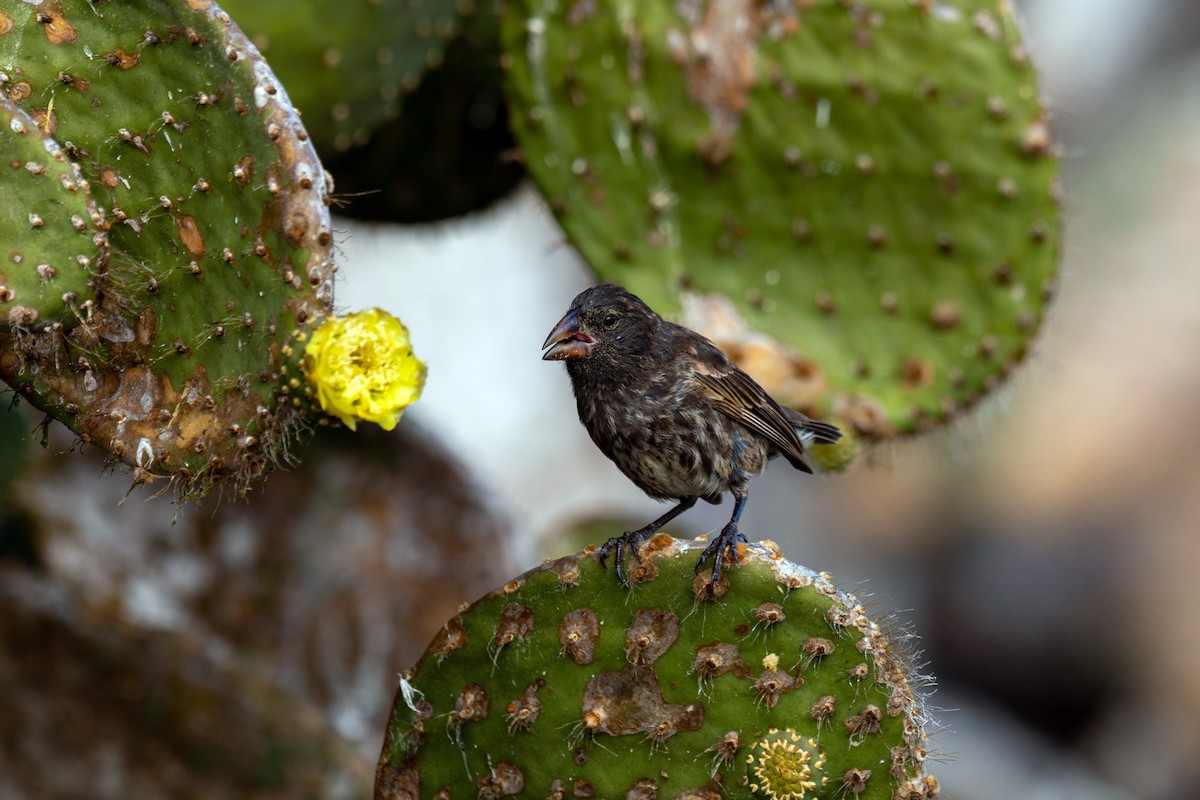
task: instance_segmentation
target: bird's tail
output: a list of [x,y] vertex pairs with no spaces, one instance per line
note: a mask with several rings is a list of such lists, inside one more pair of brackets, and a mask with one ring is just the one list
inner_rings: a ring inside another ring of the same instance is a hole
[[800,427],[802,437],[807,440],[811,438],[811,444],[834,444],[840,440],[843,434],[839,428],[831,424],[814,420],[809,420]]
[[785,413],[789,420],[799,432],[801,441],[805,448],[810,447],[815,444],[834,444],[841,439],[843,434],[839,428],[831,424],[811,419],[800,413],[786,408]]

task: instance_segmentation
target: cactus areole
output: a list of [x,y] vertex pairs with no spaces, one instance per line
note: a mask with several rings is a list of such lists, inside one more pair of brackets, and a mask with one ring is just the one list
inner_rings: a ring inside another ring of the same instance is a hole
[[854,597],[836,589],[826,577],[787,562],[770,543],[740,548],[740,558],[710,595],[704,579],[693,576],[694,553],[704,545],[660,535],[647,542],[630,591],[599,565],[593,550],[544,564],[473,604],[445,625],[415,668],[402,676],[377,771],[376,800],[428,798],[768,798],[925,798],[937,794],[937,782],[925,772],[924,711],[912,687],[916,678],[897,650],[904,645],[867,617]]
[[0,220],[0,378],[81,436],[134,468],[138,477],[171,476],[187,491],[204,491],[220,476],[236,476],[239,487],[281,459],[302,415],[289,395],[301,370],[283,354],[297,332],[328,315],[332,304],[332,240],[326,176],[287,96],[257,51],[220,8],[209,0],[50,0],[40,3],[0,0],[0,192],[5,210]]

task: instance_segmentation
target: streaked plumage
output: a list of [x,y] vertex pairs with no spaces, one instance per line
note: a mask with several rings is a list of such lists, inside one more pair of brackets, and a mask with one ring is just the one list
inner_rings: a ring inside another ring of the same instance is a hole
[[626,583],[623,559],[626,546],[636,555],[638,544],[701,499],[716,504],[727,490],[736,498],[732,519],[701,555],[696,572],[709,557],[713,558],[712,581],[718,581],[726,548],[745,540],[736,527],[745,503],[750,479],[764,469],[769,459],[781,454],[798,470],[813,472],[804,455],[809,445],[835,443],[842,435],[836,427],[779,406],[760,386],[705,337],[682,326],[663,320],[637,297],[614,285],[601,285],[581,292],[546,340],[544,360],[565,360],[582,422],[598,447],[624,474],[652,498],[677,500],[679,504],[649,525],[610,540],[601,547],[601,563],[612,553],[620,581]]

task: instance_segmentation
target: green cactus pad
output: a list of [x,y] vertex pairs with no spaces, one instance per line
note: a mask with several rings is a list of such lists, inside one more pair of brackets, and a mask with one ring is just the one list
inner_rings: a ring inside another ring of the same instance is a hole
[[417,666],[402,677],[377,770],[376,799],[508,797],[687,798],[918,798],[936,795],[937,782],[924,772],[923,712],[907,666],[878,624],[868,619],[854,596],[838,591],[826,577],[789,563],[770,544],[745,547],[739,565],[729,567],[713,595],[692,570],[703,544],[659,535],[644,546],[632,590],[625,589],[597,561],[595,549],[544,564],[473,604],[445,625]]
[[499,20],[494,12],[481,9],[462,20],[462,29],[446,48],[443,64],[427,71],[419,86],[405,98],[400,115],[375,130],[365,145],[332,155],[322,151],[324,163],[335,179],[339,197],[337,213],[361,219],[421,223],[460,216],[483,209],[512,190],[526,175],[521,161],[510,156],[516,149],[503,96],[499,51]]
[[[78,252],[89,260],[58,271],[81,308],[64,307],[59,285],[48,291],[35,323],[0,330],[0,376],[81,436],[138,469],[139,478],[169,474],[202,491],[215,476],[234,474],[244,483],[281,458],[297,412],[279,397],[288,390],[285,361],[292,334],[328,312],[332,302],[332,241],[325,174],[286,95],[258,53],[218,7],[208,0],[139,0],[121,3],[62,0],[38,4],[0,0],[0,86],[9,105],[9,128],[0,139],[6,162],[21,161],[35,136],[12,131],[34,120],[45,151],[46,180],[37,194],[26,192],[26,169],[4,176],[0,189],[10,213],[4,250],[15,252],[42,246],[46,227],[71,224],[44,259],[64,260]],[[51,182],[67,188],[58,197],[49,195]],[[41,210],[51,199],[61,207],[50,215]],[[41,229],[28,223],[35,212],[45,221]]]
[[330,153],[366,143],[373,129],[398,113],[404,98],[418,86],[425,71],[440,64],[446,46],[460,28],[459,12],[473,9],[475,0],[309,0],[299,3],[292,0],[227,0],[222,5],[260,49],[286,87],[292,100],[304,116],[306,126],[320,150]]
[[40,127],[47,119],[44,110],[38,112],[37,120],[0,93],[0,139],[8,169],[2,180],[20,203],[7,203],[0,215],[0,238],[6,245],[0,256],[0,321],[16,327],[33,327],[39,318],[70,321],[81,306],[88,307],[94,299],[92,280],[99,273],[107,255],[106,235],[91,229],[97,213],[84,178],[58,145]]
[[570,237],[602,279],[623,284],[658,310],[708,332],[782,401],[816,416],[839,418],[865,440],[918,432],[974,403],[1022,359],[1042,319],[1054,283],[1059,249],[1058,168],[1036,80],[1008,2],[995,0],[757,3],[741,0],[719,3],[558,2],[514,0],[506,5],[502,28],[513,122],[530,170]]
[[499,23],[494,0],[313,0],[300,4],[284,0],[226,0],[223,5],[261,50],[288,89],[338,189],[338,213],[356,218],[412,223],[445,219],[480,210],[512,189],[525,174],[519,160],[506,157],[515,147],[503,99],[499,52]]

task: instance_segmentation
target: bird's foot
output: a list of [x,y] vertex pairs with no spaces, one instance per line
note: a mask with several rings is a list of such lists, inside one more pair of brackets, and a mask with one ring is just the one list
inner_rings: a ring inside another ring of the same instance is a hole
[[739,559],[736,548],[738,543],[747,543],[746,537],[739,532],[736,523],[730,522],[722,530],[708,545],[702,553],[695,566],[695,574],[699,574],[704,563],[711,557],[713,561],[711,579],[708,585],[708,591],[711,595],[720,579],[722,566],[726,557],[726,551],[730,550],[733,562],[737,563]]
[[598,555],[599,561],[602,567],[607,567],[606,561],[609,554],[613,555],[617,578],[621,585],[626,588],[630,586],[625,569],[625,549],[629,550],[637,560],[639,564],[644,563],[638,546],[654,531],[650,526],[638,530],[626,532],[619,536],[610,538],[599,548]]

